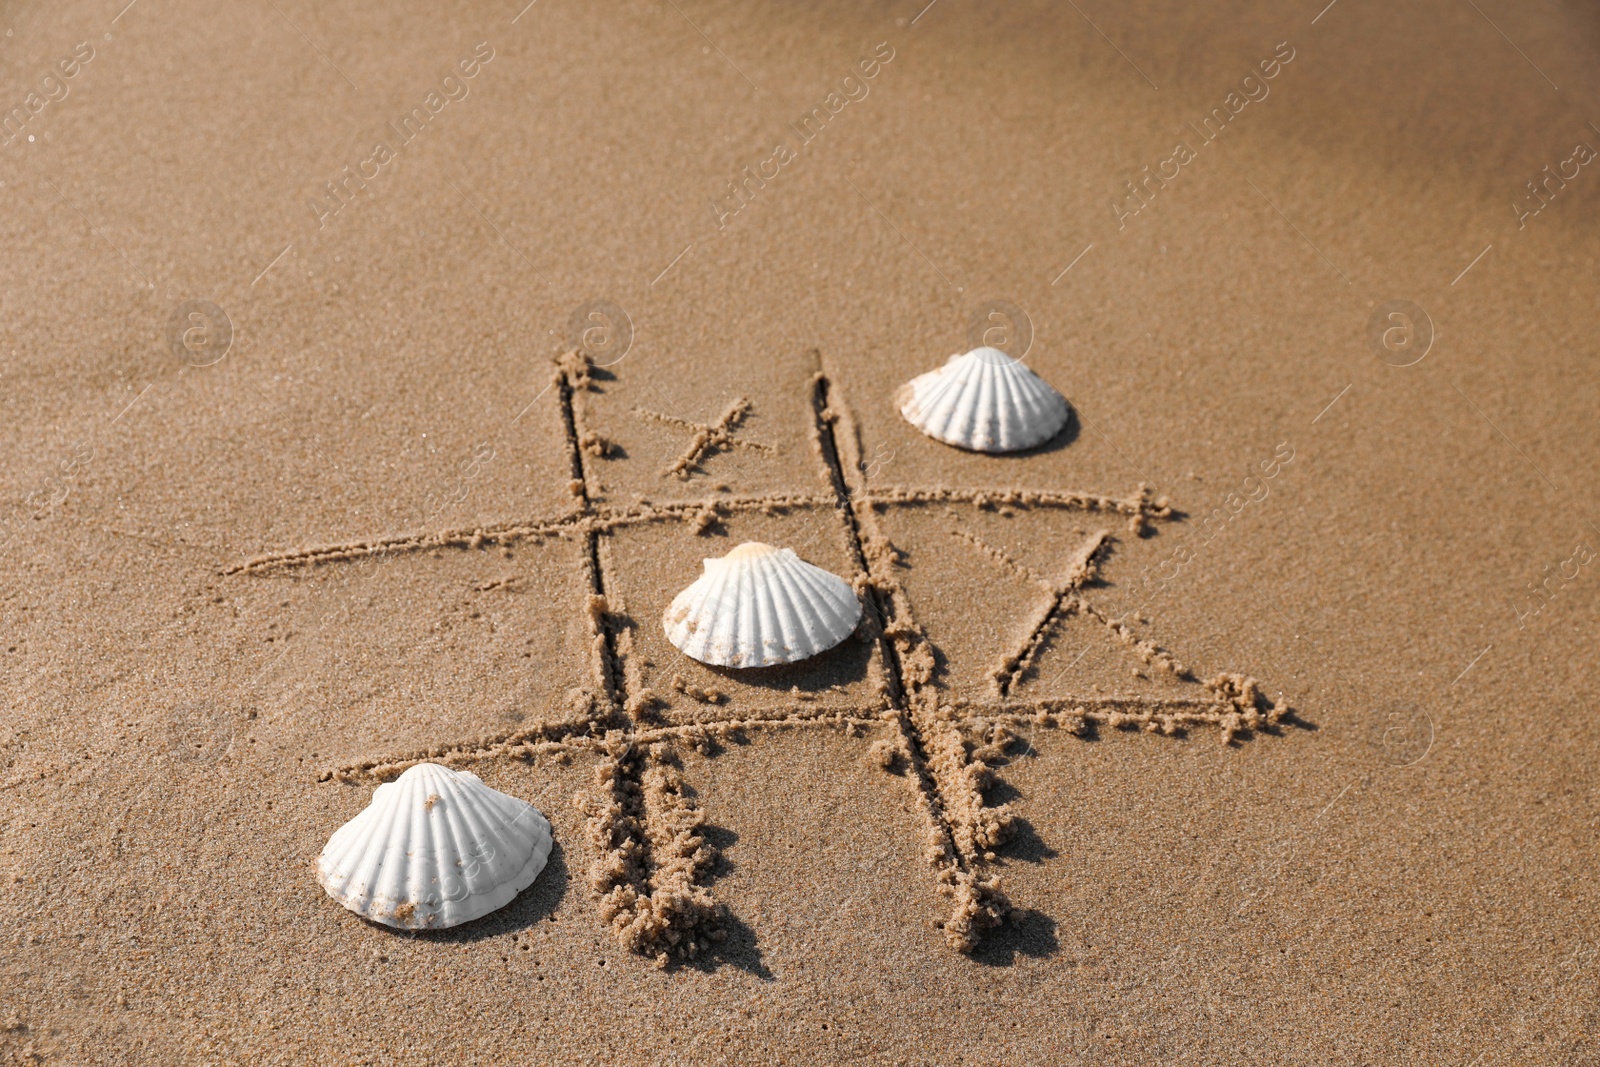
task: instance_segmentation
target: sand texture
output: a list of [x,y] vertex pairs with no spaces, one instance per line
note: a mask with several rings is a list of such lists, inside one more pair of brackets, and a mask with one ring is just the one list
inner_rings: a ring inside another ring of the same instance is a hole
[[[1431,1064],[1468,1066],[1600,1064],[1600,652],[1600,348],[1600,16],[1579,2],[910,3],[504,0],[422,4],[69,0],[0,8],[0,1064]],[[556,841],[546,871],[505,909],[454,930],[404,933],[358,919],[317,885],[318,851],[384,781],[425,760],[469,770],[547,814]],[[748,540],[783,545],[851,582],[865,609],[857,632],[817,659],[744,673],[689,661],[662,633],[664,609],[715,558]],[[1054,441],[1015,456],[963,452],[923,437],[895,408],[902,383],[981,343],[1005,347],[1067,396],[1073,417]]]

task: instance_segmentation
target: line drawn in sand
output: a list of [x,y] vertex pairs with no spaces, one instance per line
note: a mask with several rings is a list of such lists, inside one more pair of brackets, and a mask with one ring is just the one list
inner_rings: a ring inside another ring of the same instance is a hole
[[736,436],[737,429],[752,409],[751,401],[742,397],[733,401],[714,424],[698,423],[678,417],[640,408],[634,408],[634,414],[643,419],[690,431],[693,435],[686,451],[663,472],[687,481],[695,470],[701,469],[702,461],[717,453],[737,447],[772,455],[775,450],[769,446]]
[[[722,741],[749,731],[830,726],[858,737],[877,732],[869,753],[883,768],[900,772],[914,786],[925,827],[925,855],[952,910],[939,924],[952,948],[969,953],[1011,910],[994,866],[1015,818],[1008,804],[990,805],[984,797],[1020,728],[1057,727],[1081,736],[1103,727],[1175,735],[1194,727],[1217,727],[1225,743],[1291,722],[1293,711],[1268,699],[1252,677],[1223,673],[1203,682],[1165,651],[1092,603],[1086,595],[1117,540],[1109,529],[1095,533],[1067,560],[1060,580],[1052,580],[964,530],[952,534],[990,562],[1037,585],[1047,598],[1025,636],[992,673],[992,701],[954,698],[935,681],[935,652],[898,577],[901,555],[879,526],[879,515],[895,508],[958,504],[984,509],[1059,509],[1115,517],[1136,535],[1176,516],[1143,486],[1126,497],[1048,490],[869,486],[857,427],[814,349],[810,433],[824,492],[715,497],[701,502],[601,506],[591,460],[606,454],[601,436],[587,425],[585,395],[594,389],[591,363],[576,350],[556,358],[554,375],[572,470],[575,509],[553,518],[352,542],[260,556],[227,568],[225,575],[247,575],[436,549],[463,549],[567,537],[579,542],[587,592],[582,611],[591,637],[593,678],[578,717],[518,724],[516,729],[477,740],[382,757],[322,772],[321,781],[388,780],[424,759],[455,767],[486,761],[564,758],[581,749],[600,754],[595,794],[579,798],[595,853],[590,875],[604,918],[627,947],[664,965],[708,953],[735,921],[711,895],[705,879],[718,860],[678,761],[685,746],[712,755]],[[662,715],[633,662],[632,619],[610,608],[604,540],[621,528],[658,523],[688,523],[701,535],[735,512],[831,512],[864,602],[863,631],[876,645],[886,673],[878,701],[844,708],[804,702],[765,708],[732,708],[713,698],[693,712]],[[1017,699],[1014,693],[1057,628],[1078,615],[1107,628],[1130,654],[1194,695]],[[721,448],[750,407],[741,397],[714,426],[683,424],[697,435],[672,472],[690,471],[713,445]]]

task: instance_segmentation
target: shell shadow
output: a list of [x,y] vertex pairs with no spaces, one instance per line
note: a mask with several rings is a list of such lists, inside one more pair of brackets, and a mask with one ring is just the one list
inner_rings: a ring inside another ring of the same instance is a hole
[[837,685],[847,685],[867,679],[876,643],[859,639],[864,630],[859,629],[837,646],[816,656],[793,663],[767,667],[735,668],[696,663],[698,667],[726,680],[763,689],[788,692],[793,689],[808,693],[818,693]]
[[426,940],[451,943],[468,943],[495,938],[526,929],[554,914],[566,895],[570,877],[560,841],[554,841],[546,865],[532,884],[503,908],[460,926],[442,930],[401,931],[375,923],[367,922],[388,932],[407,934]]

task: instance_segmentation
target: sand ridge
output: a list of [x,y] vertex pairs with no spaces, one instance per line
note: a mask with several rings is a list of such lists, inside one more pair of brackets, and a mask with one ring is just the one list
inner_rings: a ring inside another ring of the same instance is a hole
[[692,439],[683,453],[664,472],[687,481],[692,472],[699,468],[701,461],[716,451],[739,448],[770,454],[773,450],[771,446],[737,436],[736,431],[753,406],[747,398],[741,397],[734,400],[712,424],[697,423],[686,419],[641,408],[634,409],[634,413],[641,418],[692,431]]

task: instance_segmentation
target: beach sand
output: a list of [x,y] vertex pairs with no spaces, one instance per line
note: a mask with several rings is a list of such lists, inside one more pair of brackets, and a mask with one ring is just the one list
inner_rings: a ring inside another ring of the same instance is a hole
[[[1600,608],[1596,320],[1600,20],[1581,4],[1009,4],[463,3],[411,5],[74,0],[5,9],[0,294],[0,1054],[16,1063],[1581,1064],[1600,1058],[1600,812],[1594,672]],[[546,872],[505,910],[452,931],[405,935],[345,912],[316,883],[317,853],[381,782],[423,758],[470,770],[549,815],[557,844]],[[743,675],[690,662],[664,640],[659,615],[711,558],[748,539],[784,544],[858,584],[869,619],[818,661]],[[1074,421],[1056,442],[1015,457],[966,454],[923,437],[897,415],[895,390],[978,338],[1005,342],[1073,402]],[[667,924],[627,926],[649,897]]]

